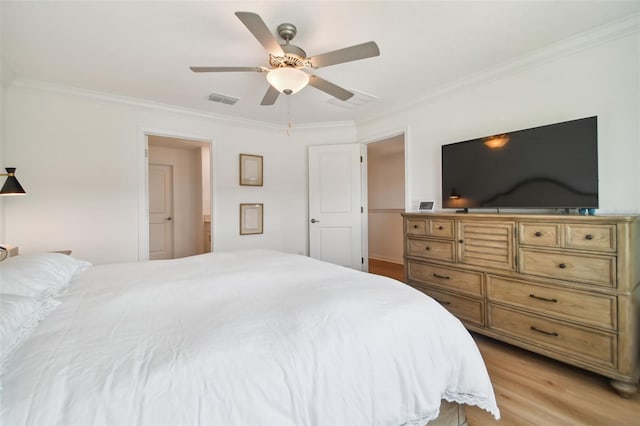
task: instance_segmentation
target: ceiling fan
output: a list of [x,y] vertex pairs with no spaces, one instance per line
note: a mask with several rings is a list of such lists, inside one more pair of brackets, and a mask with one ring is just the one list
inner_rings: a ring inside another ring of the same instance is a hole
[[273,105],[281,93],[288,95],[298,92],[308,84],[326,93],[344,101],[352,97],[353,93],[313,74],[304,70],[310,70],[337,64],[378,56],[380,52],[376,43],[372,41],[325,53],[307,58],[304,50],[299,47],[289,43],[297,33],[297,29],[293,24],[285,23],[278,26],[278,34],[286,43],[280,44],[258,14],[249,12],[235,12],[235,14],[267,51],[271,68],[261,67],[189,67],[194,72],[254,72],[267,73],[266,77],[270,85],[260,105]]

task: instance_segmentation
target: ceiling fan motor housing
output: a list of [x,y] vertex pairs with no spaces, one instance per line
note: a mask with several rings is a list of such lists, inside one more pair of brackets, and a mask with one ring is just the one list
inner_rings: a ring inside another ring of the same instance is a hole
[[294,38],[297,33],[297,29],[295,25],[288,23],[282,23],[284,24],[280,24],[277,28],[277,31],[280,37],[288,43],[288,42]]

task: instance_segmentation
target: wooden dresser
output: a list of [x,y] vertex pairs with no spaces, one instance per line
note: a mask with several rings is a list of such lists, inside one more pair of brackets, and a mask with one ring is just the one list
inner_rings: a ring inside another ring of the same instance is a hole
[[460,319],[468,329],[603,375],[612,379],[611,384],[620,395],[628,397],[637,392],[640,373],[640,216],[590,216],[568,215],[419,213],[404,213],[405,243],[405,271],[408,284],[430,295]]

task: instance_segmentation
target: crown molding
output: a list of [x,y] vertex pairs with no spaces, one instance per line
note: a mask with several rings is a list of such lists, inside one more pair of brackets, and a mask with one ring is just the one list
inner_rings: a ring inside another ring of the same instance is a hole
[[[344,120],[346,121],[325,122],[311,123],[301,123],[299,124],[293,123],[292,128],[294,131],[298,129],[303,130],[313,130],[322,128],[323,129],[335,128],[346,127],[355,127],[355,121]],[[281,129],[281,127],[278,128]]]
[[636,33],[640,32],[640,14],[634,14],[576,35],[524,55],[518,58],[503,63],[497,66],[471,75],[450,84],[443,85],[432,90],[425,94],[410,101],[391,108],[382,113],[377,113],[361,120],[356,120],[356,126],[360,126],[377,121],[390,115],[401,113],[421,104],[427,104],[444,96],[517,73],[525,69],[563,58],[584,50]]
[[[173,105],[160,103],[147,100],[101,92],[37,80],[28,79],[17,77],[11,81],[9,87],[41,91],[119,104],[150,109],[202,118],[226,124],[232,123],[237,126],[258,128],[262,130],[281,131],[287,127],[280,124],[252,120],[200,110],[181,107]],[[293,128],[295,130],[348,127],[355,127],[355,121],[341,121],[339,122],[328,122],[295,124]]]

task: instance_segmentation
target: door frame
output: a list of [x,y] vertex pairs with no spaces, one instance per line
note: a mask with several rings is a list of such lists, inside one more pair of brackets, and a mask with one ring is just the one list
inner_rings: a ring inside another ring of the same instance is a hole
[[215,143],[210,137],[182,132],[156,128],[148,128],[138,127],[138,145],[137,149],[138,157],[138,261],[149,261],[149,207],[148,188],[149,184],[148,179],[148,136],[160,136],[173,138],[184,139],[207,143],[210,145],[210,193],[211,229],[211,239],[212,241],[211,250],[214,251],[214,244],[216,240],[214,237],[215,221],[216,192],[214,188],[215,181],[214,176],[215,166],[214,161],[215,157]]
[[[404,169],[405,177],[404,181],[405,185],[405,211],[411,211],[411,206],[410,195],[411,183],[409,179],[410,174],[409,151],[409,142],[410,126],[391,129],[374,133],[374,134],[363,139],[358,142],[362,147],[363,162],[361,182],[362,192],[362,199],[363,205],[368,207],[368,169],[367,144],[378,142],[398,136],[403,135],[404,149]],[[365,208],[362,220],[362,252],[364,260],[363,270],[368,272],[368,265],[369,261],[368,250],[368,208]]]

